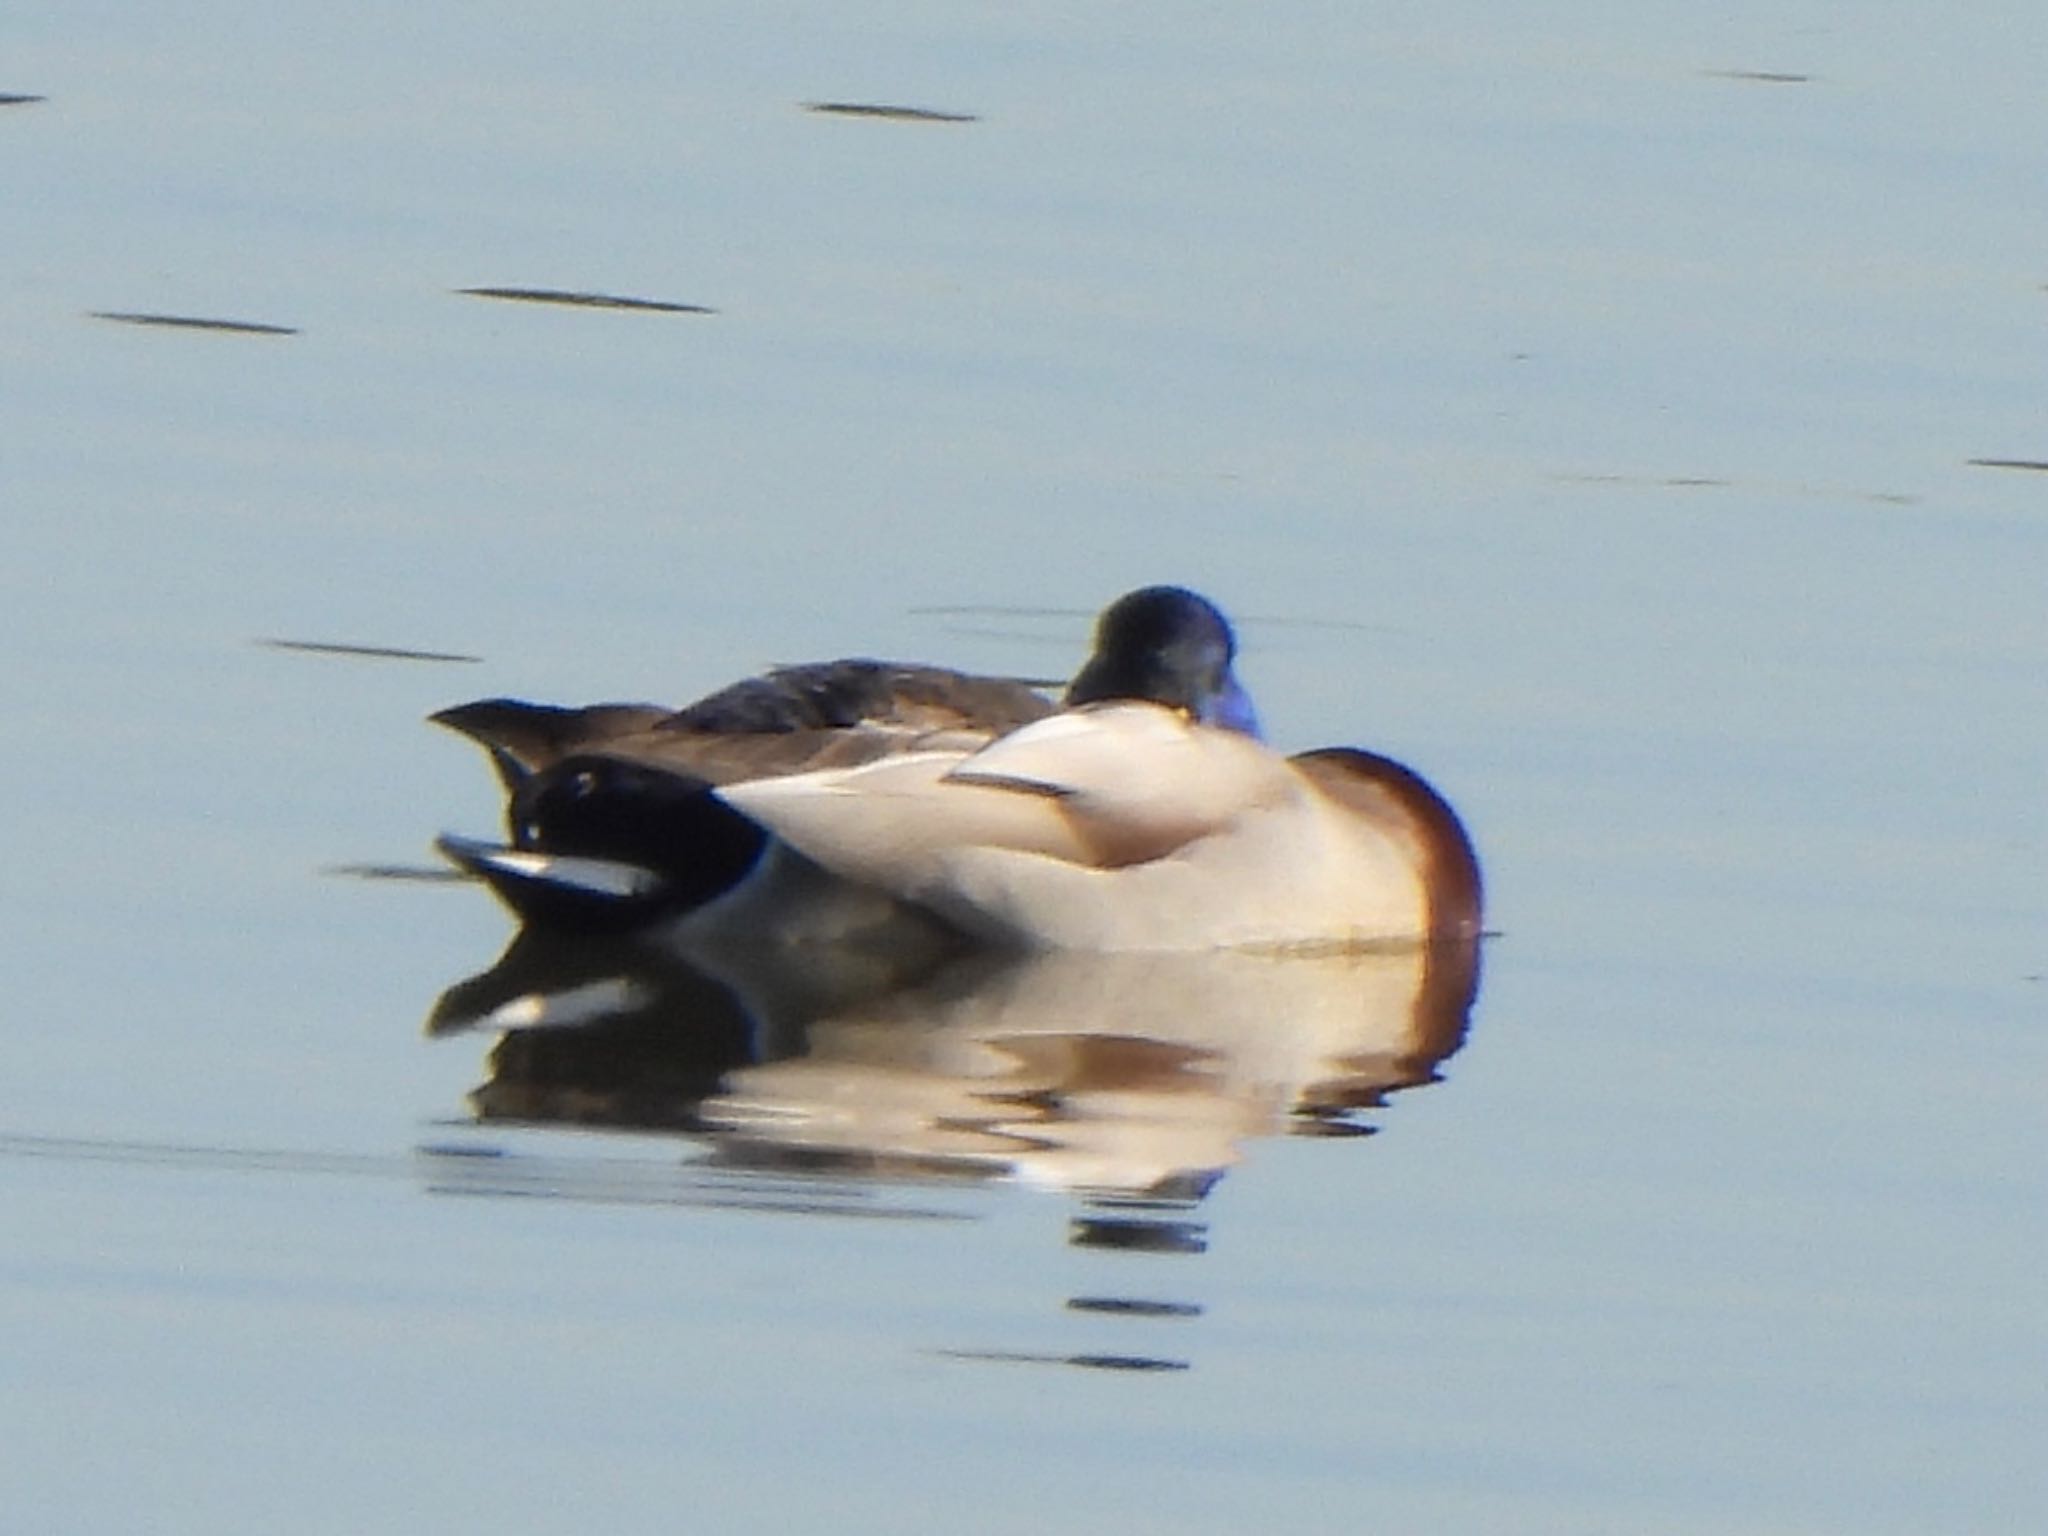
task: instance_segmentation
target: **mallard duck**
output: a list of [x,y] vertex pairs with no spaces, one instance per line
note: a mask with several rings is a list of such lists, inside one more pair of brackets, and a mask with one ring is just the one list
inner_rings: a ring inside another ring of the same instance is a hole
[[[697,936],[803,931],[829,937],[881,923],[880,912],[912,912],[972,941],[1022,949],[1143,950],[1349,946],[1476,933],[1480,916],[1477,863],[1454,813],[1418,776],[1388,759],[1346,748],[1282,757],[1249,733],[1256,720],[1232,670],[1229,625],[1206,601],[1178,589],[1147,589],[1114,603],[1097,627],[1097,649],[1068,691],[1065,709],[983,742],[929,740],[875,761],[711,784],[678,763],[631,749],[573,753],[532,778],[520,808],[532,835],[512,850],[444,838],[444,852],[488,881],[525,918],[614,928],[677,912]],[[798,910],[827,913],[822,924],[794,919]]]
[[[506,822],[513,851],[622,860],[642,872],[631,890],[588,907],[570,885],[524,878],[527,861],[503,860],[478,868],[463,851],[489,847],[449,839],[449,853],[493,881],[522,914],[610,929],[637,922],[651,910],[693,907],[728,886],[750,867],[759,847],[753,829],[676,813],[704,787],[866,763],[914,750],[970,750],[1058,708],[1038,687],[1015,679],[981,676],[927,665],[850,659],[785,667],[730,685],[678,711],[636,702],[563,707],[497,697],[451,707],[429,718],[483,745],[507,792]],[[1151,698],[1228,729],[1257,732],[1256,712],[1233,671],[1235,636],[1220,609],[1184,587],[1156,586],[1125,594],[1097,621],[1093,651],[1063,696],[1067,706],[1113,697]]]

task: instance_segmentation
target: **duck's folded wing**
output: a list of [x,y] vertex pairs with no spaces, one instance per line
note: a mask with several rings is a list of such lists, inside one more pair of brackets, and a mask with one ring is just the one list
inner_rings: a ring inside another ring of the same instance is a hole
[[990,843],[1065,858],[1080,857],[1084,849],[1048,798],[988,786],[948,784],[947,773],[972,755],[958,750],[897,755],[864,767],[759,779],[721,786],[718,797],[825,868],[848,879],[902,893],[921,885],[935,851],[968,843]]
[[1012,733],[976,752],[920,752],[844,772],[800,775],[724,786],[720,796],[819,863],[843,875],[916,896],[942,862],[962,850],[990,849],[1035,855],[1085,868],[1113,869],[1164,857],[1226,825],[1250,806],[1284,792],[1284,762],[1248,738],[1188,724],[1172,711],[1145,705],[1112,705],[1055,716]]
[[1250,812],[1282,802],[1292,790],[1284,760],[1248,736],[1192,723],[1177,711],[1143,703],[1116,703],[1073,711],[1013,732],[965,760],[947,776],[950,785],[983,787],[1048,801],[1088,850],[1082,863],[1114,869],[1163,858],[1232,824]]

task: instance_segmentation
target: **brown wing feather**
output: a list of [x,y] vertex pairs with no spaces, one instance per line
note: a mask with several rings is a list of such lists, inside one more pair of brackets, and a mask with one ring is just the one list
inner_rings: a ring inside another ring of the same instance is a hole
[[680,710],[636,702],[564,707],[503,698],[479,700],[439,711],[429,719],[471,738],[488,751],[508,789],[570,755],[595,751],[693,773],[714,783],[859,764],[921,745],[930,732],[975,731],[983,740],[1052,713],[1052,702],[1024,682],[907,664],[847,659],[782,668],[732,685]]

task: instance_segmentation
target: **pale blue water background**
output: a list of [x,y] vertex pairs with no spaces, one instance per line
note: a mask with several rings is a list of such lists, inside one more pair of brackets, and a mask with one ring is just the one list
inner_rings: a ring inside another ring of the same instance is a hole
[[[7,1069],[0,1092],[0,1428],[11,1517],[38,1531],[448,1528],[1223,1531],[1300,1520],[1436,1531],[2013,1532],[2048,1511],[2042,1296],[2048,972],[2048,476],[1966,461],[2047,458],[2044,14],[2034,7],[1697,7],[1019,8],[331,7],[59,7],[0,21],[0,89],[50,98],[0,110],[0,476],[9,510],[0,595]],[[1246,672],[1284,745],[1358,740],[1414,761],[1467,813],[1486,860],[1497,927],[1473,1038],[1440,1085],[1393,1101],[1369,1141],[1261,1140],[1200,1208],[1204,1254],[1114,1255],[1069,1246],[1074,1200],[1010,1188],[834,1187],[872,1221],[707,1207],[673,1143],[463,1126],[478,1048],[416,1034],[438,989],[491,957],[505,925],[476,892],[323,877],[327,865],[418,858],[432,831],[490,821],[484,769],[418,717],[477,694],[681,698],[765,663],[859,650],[1058,673],[1108,595],[1155,578],[1194,582],[1246,617]],[[624,1158],[606,1200],[449,1198],[437,1145],[507,1150],[562,1187]],[[547,310],[451,296],[477,284],[560,286],[714,305],[714,317]],[[254,647],[272,635],[473,652],[483,666],[351,661]],[[1190,1369],[1142,1376],[953,1358],[995,1350],[1171,1356]],[[278,338],[135,329],[85,315],[150,310],[301,326]],[[833,119],[798,109],[829,98],[977,112],[962,126]],[[1202,1306],[1192,1319],[1095,1319],[1064,1308],[1079,1294],[1163,1295]],[[946,605],[1072,609],[1072,618],[946,617]]]

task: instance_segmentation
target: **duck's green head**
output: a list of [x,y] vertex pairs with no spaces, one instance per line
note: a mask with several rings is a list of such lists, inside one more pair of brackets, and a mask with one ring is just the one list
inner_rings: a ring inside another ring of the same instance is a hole
[[1093,652],[1066,692],[1068,706],[1115,699],[1147,700],[1183,710],[1197,721],[1257,737],[1260,729],[1253,701],[1234,675],[1235,635],[1223,613],[1198,593],[1176,586],[1154,586],[1128,593],[1107,607],[1097,621]]

